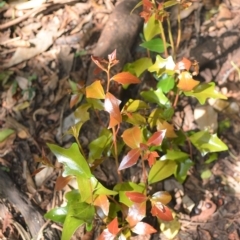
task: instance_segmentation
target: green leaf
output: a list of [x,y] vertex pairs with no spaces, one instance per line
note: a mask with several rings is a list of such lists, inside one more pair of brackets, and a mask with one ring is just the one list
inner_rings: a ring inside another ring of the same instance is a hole
[[83,123],[89,120],[90,119],[88,110],[91,106],[90,104],[86,103],[84,104],[83,104],[75,110],[74,114],[75,118],[75,124],[79,122],[82,122]]
[[14,130],[10,129],[5,128],[7,129],[0,129],[0,142],[2,142],[12,134],[15,132]]
[[123,110],[124,111],[131,112],[135,112],[142,109],[147,109],[148,107],[148,106],[144,101],[138,100],[129,99],[127,103],[124,105]]
[[159,87],[156,91],[152,90],[141,92],[141,95],[145,100],[150,102],[151,103],[156,103],[161,106],[163,105],[164,106],[170,106],[170,102],[169,100],[164,94],[160,88]]
[[132,63],[131,64],[135,72],[137,77],[138,77],[153,64],[152,61],[152,59],[150,58],[148,58],[144,57],[146,58],[141,58]]
[[200,131],[190,136],[189,138],[193,145],[204,155],[207,153],[212,152],[217,152],[224,151],[228,150],[228,148],[225,143],[224,143],[218,138],[216,134],[211,135],[209,132],[205,131]]
[[58,222],[56,223],[61,223],[63,224],[66,218],[68,210],[68,209],[67,205],[66,207],[59,207],[52,209],[45,214],[44,217],[53,221]]
[[127,182],[123,183],[120,183],[116,185],[115,184],[114,190],[118,192],[119,194],[119,201],[129,207],[133,204],[130,200],[126,195],[127,190],[128,191],[132,191],[136,192],[143,193],[143,192],[145,188],[143,185],[138,184],[131,182]]
[[[141,44],[140,45],[140,46],[145,48],[153,52],[162,53],[164,52],[164,44],[162,39],[158,38],[153,38],[155,39],[152,39]],[[169,44],[166,45],[169,46]]]
[[201,176],[202,179],[207,179],[211,177],[212,173],[209,169],[205,169],[207,170],[202,171]]
[[154,64],[148,68],[148,71],[151,72],[156,72],[158,78],[165,74],[173,75],[174,73],[175,64],[173,59],[172,56],[170,56],[165,59],[163,58],[159,55],[157,55],[156,58],[156,60]]
[[88,98],[86,99],[87,101],[94,109],[102,111],[100,110],[104,110],[104,106],[102,101],[98,99]]
[[68,204],[72,202],[79,202],[81,198],[80,194],[78,189],[73,189],[73,190],[66,193],[65,197],[68,202]]
[[145,40],[148,41],[150,40],[155,36],[159,34],[160,34],[160,28],[158,23],[159,22],[155,20],[155,14],[152,14],[152,15],[149,19],[147,23],[144,23],[144,26],[143,31]]
[[64,164],[64,169],[63,176],[73,175],[82,177],[89,178],[92,176],[89,166],[85,159],[80,152],[77,143],[73,143],[68,149],[62,148],[56,145],[52,144],[48,144],[48,146],[57,158],[60,163]]
[[179,4],[179,1],[174,0],[170,0],[165,2],[164,3],[163,7],[164,5],[164,9],[167,8],[171,7],[175,5]]
[[123,118],[125,122],[131,123],[133,125],[137,126],[141,125],[145,125],[146,123],[146,121],[145,116],[144,118],[141,114],[137,113],[132,113],[132,114],[124,116]]
[[210,153],[208,159],[203,163],[208,164],[216,160],[217,160],[218,155],[216,154],[218,153],[212,153],[211,155]]
[[183,161],[178,162],[178,166],[174,175],[175,175],[175,178],[181,183],[183,183],[185,180],[187,176],[187,173],[191,166],[195,165],[194,164],[191,159],[188,158]]
[[211,83],[204,83],[200,84],[191,91],[185,92],[183,93],[187,96],[191,96],[197,98],[200,103],[200,104],[204,104],[207,98],[222,99],[227,99],[227,97],[220,93],[216,90],[215,89],[215,83],[213,82],[209,82]]
[[162,180],[165,179],[173,174],[174,174],[175,170],[177,165],[175,161],[165,160],[167,161],[157,161],[152,167],[150,171],[148,176],[148,180],[149,184],[151,184]]
[[102,151],[103,153],[105,147],[108,142],[108,138],[107,137],[103,135],[104,136],[101,136],[94,140],[89,144],[89,161],[90,161],[101,158],[102,154]]
[[167,150],[167,154],[163,155],[160,159],[161,160],[183,160],[189,157],[189,155],[181,151],[169,150]]
[[85,223],[82,219],[78,219],[72,216],[71,213],[72,212],[69,212],[64,222],[62,233],[61,240],[70,240],[72,237],[75,231],[81,226]]
[[167,76],[159,81],[157,85],[157,88],[159,88],[165,93],[167,93],[174,88],[175,82],[174,77],[169,75],[167,75]]

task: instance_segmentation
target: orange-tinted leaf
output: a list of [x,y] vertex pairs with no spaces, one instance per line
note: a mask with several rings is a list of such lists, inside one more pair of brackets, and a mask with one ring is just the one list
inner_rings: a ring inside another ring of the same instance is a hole
[[166,130],[166,137],[169,138],[176,138],[177,136],[174,130],[174,126],[173,124],[169,124],[167,121],[163,121],[163,122],[158,121],[157,125],[157,129],[158,131],[162,130]]
[[77,104],[79,100],[80,99],[82,94],[81,95],[79,94],[73,94],[72,96],[71,94],[70,105],[69,103],[71,109],[75,104]]
[[119,106],[121,102],[121,101],[116,98],[112,94],[108,92],[106,95],[104,103],[104,107],[105,111],[107,111],[110,115],[110,119],[109,128],[111,128],[118,124],[120,124],[122,121],[122,117],[120,111]]
[[128,214],[128,216],[126,218],[127,221],[132,228],[134,226],[139,222],[146,216],[146,202],[142,202],[144,203],[135,203],[129,207]]
[[110,233],[114,234],[112,235],[117,235],[120,230],[120,228],[118,228],[118,220],[116,216],[107,226],[108,229]]
[[107,216],[108,216],[109,208],[110,204],[108,199],[106,195],[100,195],[95,199],[94,204],[96,206],[97,206],[102,209],[103,213]]
[[113,76],[112,79],[117,82],[121,84],[136,84],[140,83],[140,81],[137,77],[132,74],[128,72],[123,72],[119,73]]
[[110,233],[108,229],[104,229],[100,236],[99,236],[98,240],[114,240],[116,236],[117,235],[115,235],[111,233]]
[[147,200],[149,198],[147,197],[142,193],[136,192],[127,192],[125,193],[128,198],[133,202],[137,203],[141,203]]
[[142,138],[142,133],[139,127],[138,126],[134,126],[136,127],[130,128],[128,129],[123,132],[122,136],[123,140],[127,146],[128,145],[130,148],[135,149],[133,148],[138,148],[142,142],[143,141]]
[[172,221],[173,219],[173,218],[171,210],[160,202],[151,201],[152,203],[152,207],[151,212],[153,216],[155,216],[161,220],[166,221]]
[[157,230],[155,229],[150,225],[146,223],[142,222],[138,222],[132,229],[131,227],[131,231],[139,235],[144,235],[151,234],[157,232]]
[[104,59],[99,57],[93,56],[91,56],[92,61],[97,65],[100,69],[105,70],[104,64],[107,64],[107,61]]
[[179,73],[184,70],[190,71],[189,70],[192,64],[191,61],[186,58],[183,58],[182,60],[175,65],[175,69],[173,70],[175,70]]
[[172,198],[170,194],[168,193],[170,192],[164,191],[159,191],[155,193],[152,196],[152,200],[154,200],[154,202],[161,202],[162,204],[166,204],[170,202]]
[[139,159],[141,150],[138,148],[134,149],[133,149],[128,152],[126,156],[124,156],[123,160],[122,160],[118,169],[118,170],[122,170],[130,167],[134,165],[138,160]]
[[158,157],[159,157],[158,153],[154,151],[155,152],[150,152],[147,159],[150,167],[154,165],[152,164],[155,164],[157,156]]
[[96,80],[98,81],[94,81],[91,85],[86,87],[86,97],[89,98],[100,99],[104,99],[105,97],[104,91],[102,86],[100,80]]
[[162,142],[165,136],[166,130],[163,130],[156,132],[148,139],[147,144],[149,146],[153,146],[151,145],[157,146],[161,145]]
[[34,176],[38,173],[42,171],[45,167],[41,167],[37,169],[30,175],[33,176]]
[[64,176],[59,176],[56,181],[55,188],[56,191],[59,191],[63,189],[69,182],[73,177],[72,176],[62,177]]
[[179,81],[177,86],[180,90],[185,91],[190,91],[200,83],[200,82],[193,79],[191,74],[189,72],[185,71],[183,72],[181,72],[178,78],[179,78]]

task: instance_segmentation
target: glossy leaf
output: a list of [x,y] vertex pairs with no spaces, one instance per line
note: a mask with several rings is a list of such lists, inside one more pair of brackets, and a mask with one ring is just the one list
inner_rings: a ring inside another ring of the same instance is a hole
[[141,129],[137,126],[130,128],[124,131],[122,135],[123,140],[127,146],[128,145],[131,149],[139,148],[140,144],[143,141]]
[[121,84],[136,84],[140,83],[140,81],[137,77],[132,74],[128,72],[121,72],[117,74],[112,77],[111,79]]
[[107,226],[108,229],[110,233],[115,234],[113,235],[117,235],[120,229],[118,227],[118,221],[117,217],[113,219]]
[[144,235],[151,234],[157,232],[157,230],[155,229],[150,225],[146,223],[142,222],[138,222],[132,229],[131,227],[131,231],[139,235]]
[[194,163],[191,159],[187,158],[188,159],[182,160],[178,163],[178,166],[174,175],[177,180],[181,183],[182,183],[186,180],[187,176],[187,174],[189,170],[194,164]]
[[146,215],[146,202],[141,202],[143,203],[135,203],[130,206],[128,210],[128,214],[126,218],[126,220],[132,228],[134,226],[143,219]]
[[189,71],[191,67],[192,64],[191,61],[186,58],[183,58],[182,60],[176,63],[175,70],[179,73],[185,70]]
[[74,142],[68,149],[62,148],[56,145],[52,144],[48,144],[48,146],[57,158],[57,159],[60,163],[64,164],[64,169],[63,176],[73,175],[75,176],[79,176],[89,178],[92,176],[90,169],[85,159],[80,152],[79,149],[78,145]]
[[192,90],[198,85],[199,85],[200,82],[193,79],[191,74],[189,72],[185,71],[183,72],[181,72],[178,77],[179,79],[179,83],[178,81],[177,87],[182,91],[183,91],[187,92]]
[[124,121],[129,123],[135,126],[139,126],[144,125],[146,124],[146,120],[144,116],[143,117],[140,113],[134,112],[136,113],[129,113],[124,116],[123,115],[123,119]]
[[163,58],[159,55],[157,55],[156,58],[156,60],[154,64],[148,68],[148,71],[151,72],[156,72],[156,74],[158,78],[162,76],[163,74],[174,75],[175,71],[174,73],[175,64],[173,59],[172,56],[170,56],[165,59]]
[[85,123],[85,122],[89,120],[90,116],[89,118],[89,114],[88,109],[92,106],[87,103],[85,104],[83,104],[77,108],[74,112],[75,122],[75,124],[79,122]]
[[137,100],[129,99],[127,103],[124,105],[123,110],[124,111],[130,112],[132,113],[142,109],[147,109],[148,107],[148,106],[145,102],[141,100]]
[[64,177],[60,175],[60,177],[59,175],[56,181],[55,188],[56,191],[60,191],[61,190],[70,182],[73,177],[71,176]]
[[172,221],[173,219],[173,218],[171,210],[160,202],[151,201],[152,203],[152,207],[151,212],[153,216],[155,216],[161,220],[166,221]]
[[165,205],[166,204],[168,204],[171,200],[172,198],[170,194],[168,193],[170,192],[162,191],[157,191],[159,192],[155,192],[151,197],[151,199],[155,201],[156,202],[160,202]]
[[108,138],[107,137],[103,135],[104,136],[101,136],[94,140],[89,144],[89,160],[90,162],[96,159],[102,158],[101,157],[103,152],[108,142]]
[[157,146],[161,145],[163,140],[165,136],[166,130],[160,130],[162,131],[158,131],[154,133],[153,134],[148,140],[147,143],[148,146]]
[[71,204],[71,212],[73,217],[83,220],[86,223],[91,223],[93,221],[95,213],[95,209],[93,205],[92,204],[88,204],[84,202],[76,202]]
[[115,184],[114,191],[120,192],[119,193],[119,202],[123,203],[124,204],[129,207],[133,204],[126,195],[126,191],[131,191],[138,192],[142,193],[144,190],[145,186],[131,182],[127,182],[123,183],[120,183],[116,185]]
[[54,208],[47,212],[44,216],[44,217],[53,221],[59,223],[63,224],[66,218],[68,210],[68,207],[56,207],[58,208]]
[[140,156],[141,150],[138,148],[134,149],[133,149],[128,152],[127,155],[125,155],[121,162],[119,167],[118,170],[122,170],[130,167],[134,165],[135,165],[138,160]]
[[218,138],[216,134],[210,134],[209,132],[205,131],[200,131],[196,133],[195,133],[189,137],[190,140],[195,147],[204,155],[209,152],[217,152],[229,150],[225,143],[222,142],[221,139]]
[[137,203],[141,203],[147,200],[148,198],[145,194],[137,192],[127,192],[125,193],[128,198],[133,202]]
[[160,158],[160,160],[179,160],[189,158],[189,155],[181,151],[171,150],[167,150],[167,153]]
[[[148,41],[144,42],[141,44],[140,45],[140,46],[145,48],[153,52],[162,53],[164,52],[164,44],[162,39],[158,38],[153,38],[155,39],[152,39]],[[167,46],[169,45],[168,43]]]
[[85,100],[90,104],[93,109],[98,110],[104,110],[104,105],[102,101],[98,99],[89,98]]
[[156,162],[156,158],[160,157],[159,156],[157,152],[155,151],[151,152],[150,152],[147,157],[147,161],[148,161],[150,167],[152,167]]
[[216,90],[215,89],[215,83],[211,82],[212,83],[203,83],[197,86],[193,91],[189,92],[185,92],[183,93],[187,96],[191,96],[197,98],[200,103],[200,104],[204,104],[207,98],[222,99],[227,99],[227,97],[220,93]]
[[108,216],[110,204],[108,199],[106,195],[99,195],[94,201],[94,205],[100,207],[98,208],[102,208],[101,209],[105,215],[106,216]]
[[181,227],[181,225],[178,219],[175,218],[173,221],[167,222],[161,222],[160,227],[161,232],[165,235],[167,239],[174,239],[178,233]]
[[155,36],[159,34],[160,34],[160,30],[159,26],[158,21],[155,20],[155,14],[152,14],[152,15],[144,25],[143,32],[145,40],[148,41],[150,40]]
[[0,142],[2,142],[12,134],[15,132],[15,131],[11,129],[5,128],[6,129],[1,129],[0,132]]
[[145,71],[153,64],[151,58],[148,58],[144,57],[146,58],[141,58],[137,60],[132,63],[130,63],[132,68],[133,68],[136,75],[138,77]]
[[166,130],[166,137],[169,138],[176,138],[177,136],[174,129],[174,125],[169,123],[166,121],[158,121],[157,124],[157,129],[158,131],[162,130]]
[[106,110],[110,115],[110,120],[108,128],[111,128],[121,123],[122,121],[122,117],[119,108],[119,104],[120,106],[121,101],[116,98],[115,96],[108,92],[106,95],[104,105],[105,112]]
[[164,94],[160,88],[159,87],[156,91],[152,90],[141,92],[141,95],[143,98],[151,103],[156,103],[161,106],[166,106],[170,105],[170,101],[169,100]]
[[101,83],[100,80],[96,80],[98,81],[94,81],[91,85],[87,86],[85,90],[86,90],[86,97],[89,98],[99,99],[103,99],[105,98],[105,94]]
[[165,179],[170,176],[174,173],[177,165],[176,162],[168,160],[166,161],[157,161],[152,167],[150,171],[148,176],[148,180],[149,184],[151,184],[162,180]]
[[91,178],[82,177],[78,176],[76,179],[78,184],[78,187],[81,198],[81,202],[85,202],[91,204],[92,204],[93,196],[93,192],[95,185],[95,183],[92,183],[90,179]]
[[170,75],[171,76],[167,75],[168,76],[164,78],[159,81],[157,85],[157,88],[159,88],[164,92],[162,93],[167,93],[174,88],[175,82],[174,77]]
[[74,108],[72,107],[79,103],[82,99],[84,95],[82,94],[84,93],[77,93],[79,94],[75,94],[71,95],[70,104],[70,108]]

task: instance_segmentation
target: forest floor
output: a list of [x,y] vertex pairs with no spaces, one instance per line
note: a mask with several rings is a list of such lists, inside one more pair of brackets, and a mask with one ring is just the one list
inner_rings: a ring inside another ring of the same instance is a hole
[[[0,129],[13,129],[12,134],[0,142],[0,182],[5,180],[1,172],[7,172],[15,188],[11,190],[23,193],[30,205],[43,215],[47,211],[63,202],[64,192],[77,186],[73,181],[70,186],[61,191],[54,191],[56,179],[59,174],[58,165],[45,143],[55,143],[67,148],[73,139],[63,135],[74,122],[70,105],[70,90],[69,79],[80,84],[92,79],[91,55],[104,55],[113,51],[113,42],[121,41],[115,45],[120,46],[125,40],[118,38],[122,32],[137,32],[130,46],[128,39],[119,54],[122,66],[127,62],[135,60],[144,51],[136,45],[140,40],[139,34],[142,30],[142,22],[138,18],[132,27],[127,21],[123,22],[118,34],[109,30],[104,32],[104,45],[100,50],[97,43],[113,12],[116,0],[91,0],[81,1],[67,0],[31,1],[9,1],[9,5],[0,0]],[[179,215],[181,228],[175,239],[188,240],[195,239],[240,240],[240,117],[239,113],[240,101],[240,4],[236,1],[226,0],[223,5],[216,1],[203,1],[186,17],[182,19],[182,39],[177,59],[184,57],[197,60],[200,65],[200,73],[197,79],[201,81],[215,81],[218,90],[229,98],[225,101],[209,102],[203,106],[198,105],[195,100],[182,98],[179,102],[174,121],[186,131],[211,127],[228,146],[229,150],[218,155],[216,161],[206,164],[204,157],[196,156],[195,164],[189,172],[185,184],[180,184],[172,177],[160,184],[159,188],[170,192],[174,200],[171,206]],[[12,203],[11,199],[1,199],[1,194],[4,195],[5,190],[0,188],[0,239],[30,239],[28,222],[22,212],[22,207]],[[104,170],[97,174],[102,183],[115,183],[116,177],[112,170],[111,162],[103,166]],[[84,127],[80,139],[84,148],[97,136],[91,124]],[[42,166],[39,162],[44,152],[55,165],[55,169],[48,167],[41,171],[36,170]],[[58,225],[42,220],[39,237],[48,228],[61,229]],[[150,236],[137,236],[132,239],[169,239],[161,232]],[[97,234],[88,235],[83,231],[74,239],[94,239]],[[136,170],[136,182],[141,178]],[[56,236],[48,239],[61,239]],[[203,116],[198,114],[204,112]]]

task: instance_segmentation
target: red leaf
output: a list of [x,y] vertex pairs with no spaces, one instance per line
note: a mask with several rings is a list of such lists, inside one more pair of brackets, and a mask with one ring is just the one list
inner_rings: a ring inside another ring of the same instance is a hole
[[191,61],[186,58],[183,58],[182,60],[175,65],[175,69],[173,70],[175,70],[179,73],[184,70],[190,71],[189,70],[192,64]]
[[133,202],[137,203],[141,203],[147,200],[149,198],[147,197],[143,194],[138,192],[126,192],[125,195]]
[[154,151],[155,152],[150,152],[148,156],[148,162],[150,167],[154,165],[156,161],[156,158],[159,157],[158,153]]
[[104,229],[100,236],[99,236],[98,240],[114,240],[116,236],[117,235],[115,235],[111,233],[110,233],[108,229]]
[[148,139],[147,144],[148,146],[155,145],[153,146],[157,146],[161,145],[162,142],[165,136],[166,132],[166,130],[162,130],[157,132],[156,132]]
[[119,73],[113,76],[112,79],[113,80],[121,84],[136,84],[140,83],[140,81],[137,77],[132,74],[128,72],[123,72]]
[[107,226],[108,229],[111,234],[116,235],[117,235],[120,230],[120,228],[118,228],[118,220],[116,216]]
[[104,63],[106,65],[108,62],[104,59],[99,57],[93,56],[91,56],[92,61],[97,65],[100,69],[105,70]]
[[138,161],[140,154],[141,150],[137,148],[135,149],[133,149],[128,152],[126,156],[124,156],[123,160],[122,160],[118,169],[118,170],[122,170],[130,167],[134,165]]
[[166,221],[172,221],[173,219],[172,213],[171,210],[160,202],[156,202],[152,201],[152,207],[151,212],[153,216],[155,216],[161,220]]
[[144,235],[151,234],[157,232],[157,230],[155,229],[150,225],[146,223],[142,222],[138,222],[132,229],[131,227],[131,231],[139,235]]
[[122,117],[119,108],[119,104],[120,106],[121,101],[116,98],[110,93],[108,92],[105,97],[104,107],[105,111],[106,111],[110,114],[110,118],[109,127],[107,128],[111,128],[115,126],[116,125],[120,124],[122,121]]
[[103,213],[107,216],[108,216],[109,210],[109,205],[110,207],[109,201],[106,195],[100,195],[95,199],[94,204],[96,206],[97,206],[102,209]]
[[123,132],[122,136],[123,140],[127,146],[128,144],[128,146],[133,149],[135,148],[139,148],[140,144],[143,140],[142,139],[142,133],[139,127],[138,126],[134,126],[136,127],[130,128],[128,129]]
[[64,176],[59,176],[56,181],[55,188],[56,191],[59,191],[63,189],[69,182],[73,177],[72,176],[62,177]]
[[130,226],[134,226],[143,219],[146,215],[146,202],[142,202],[141,204],[137,203],[135,203],[129,207],[128,214],[126,218],[126,219]]
[[159,192],[155,192],[152,196],[151,199],[155,201],[153,202],[161,202],[163,204],[168,204],[171,200],[172,198],[170,194],[168,193],[170,192],[164,191],[157,191]]
[[70,104],[70,108],[71,108],[76,104],[77,104],[82,95],[83,94],[73,94],[72,96],[71,94]]

